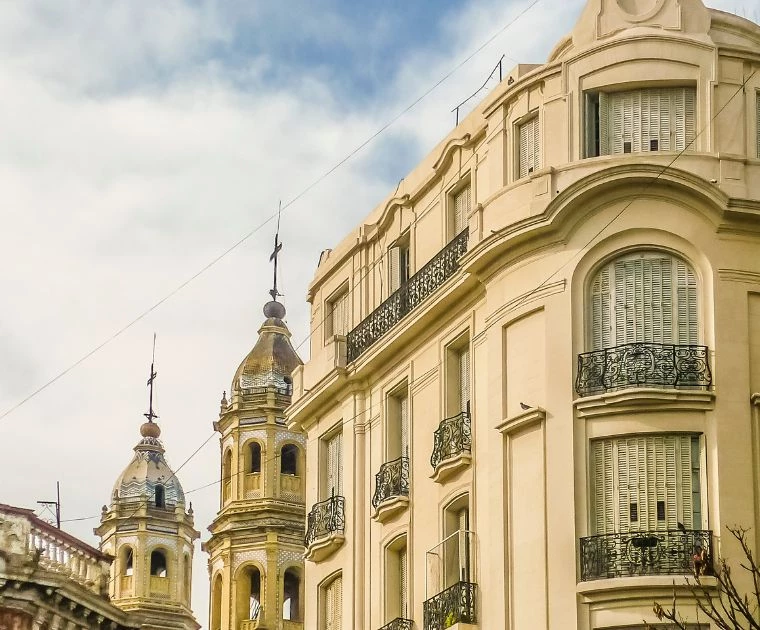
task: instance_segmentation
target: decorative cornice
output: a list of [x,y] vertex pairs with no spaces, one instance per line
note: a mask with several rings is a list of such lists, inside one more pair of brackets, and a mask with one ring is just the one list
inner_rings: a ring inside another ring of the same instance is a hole
[[723,280],[735,282],[754,284],[760,284],[760,272],[755,272],[746,270],[730,269],[719,269],[718,272],[719,277]]
[[434,163],[432,167],[436,174],[448,161],[455,149],[460,148],[464,148],[470,144],[472,136],[468,132],[459,138],[452,138],[445,144],[440,153],[438,158]]
[[506,436],[520,431],[536,424],[544,423],[546,419],[546,411],[540,407],[536,407],[524,411],[517,415],[505,419],[495,427],[500,432]]

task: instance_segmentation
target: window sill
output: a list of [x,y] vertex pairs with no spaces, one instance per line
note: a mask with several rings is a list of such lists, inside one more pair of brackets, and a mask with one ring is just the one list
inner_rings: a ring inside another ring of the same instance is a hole
[[478,626],[475,624],[467,623],[463,622],[459,622],[452,625],[447,628],[447,630],[477,630]]
[[430,477],[435,483],[442,483],[462,470],[470,466],[472,458],[471,453],[467,452],[463,452],[455,456],[442,461],[439,463],[434,472]]
[[305,560],[316,562],[320,562],[329,557],[339,549],[344,544],[345,540],[344,534],[337,532],[331,532],[330,534],[315,540],[307,549],[304,556]]
[[580,418],[589,418],[624,413],[636,413],[654,411],[702,411],[714,409],[715,392],[711,391],[692,389],[629,388],[576,399],[574,405]]
[[[603,579],[581,582],[577,584],[576,590],[584,603],[618,602],[629,599],[636,600],[643,598],[650,600],[656,597],[672,598],[674,592],[688,594],[695,583],[694,577],[690,575],[662,575],[660,576],[641,576]],[[701,585],[708,589],[717,589],[717,579],[713,576],[701,576]]]
[[388,520],[393,516],[406,510],[409,504],[409,498],[406,496],[399,496],[395,497],[392,497],[382,502],[376,507],[373,515],[373,519],[378,522],[383,523]]

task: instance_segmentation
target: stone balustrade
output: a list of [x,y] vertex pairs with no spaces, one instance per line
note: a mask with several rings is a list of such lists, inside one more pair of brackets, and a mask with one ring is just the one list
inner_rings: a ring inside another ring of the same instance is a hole
[[66,576],[95,593],[105,596],[108,591],[108,581],[111,558],[105,554],[35,516],[31,510],[0,505],[0,546],[9,556],[26,557],[26,562],[36,559],[40,567]]

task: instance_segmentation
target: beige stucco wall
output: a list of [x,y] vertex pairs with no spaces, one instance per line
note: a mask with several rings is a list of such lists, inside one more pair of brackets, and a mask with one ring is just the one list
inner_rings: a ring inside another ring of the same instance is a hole
[[[478,628],[615,628],[651,620],[653,599],[670,600],[673,575],[580,581],[579,538],[591,535],[589,440],[606,436],[666,432],[701,433],[703,528],[713,530],[716,551],[730,558],[737,556],[725,526],[760,527],[760,454],[757,450],[760,408],[751,395],[760,390],[760,160],[757,155],[756,100],[760,84],[760,27],[739,18],[705,10],[701,3],[665,0],[650,18],[636,21],[622,17],[614,0],[590,1],[572,37],[560,43],[546,66],[519,69],[511,86],[506,80],[427,157],[389,198],[322,261],[311,287],[312,327],[311,361],[295,373],[295,393],[288,420],[307,431],[307,509],[321,498],[320,479],[324,472],[323,438],[343,426],[343,492],[346,502],[345,540],[323,559],[306,563],[306,627],[321,628],[319,587],[343,572],[343,628],[380,629],[386,622],[384,548],[405,533],[409,552],[411,618],[423,629],[427,552],[443,539],[443,508],[462,493],[469,493],[470,525],[477,537],[474,581],[478,583]],[[673,253],[690,263],[699,279],[699,341],[710,348],[714,389],[708,392],[632,391],[579,399],[574,389],[578,353],[588,350],[587,288],[590,277],[605,260],[641,248]],[[413,274],[446,245],[449,195],[469,177],[472,188],[469,242],[461,271],[357,359],[345,366],[340,340],[324,339],[325,300],[342,284],[349,283],[353,327],[388,297],[386,247],[409,228]],[[583,92],[592,89],[688,84],[697,88],[697,139],[689,150],[583,158]],[[447,415],[446,348],[467,334],[471,353],[472,462],[442,482],[433,481],[430,460],[434,431]],[[409,384],[411,418],[409,506],[382,523],[373,517],[374,476],[385,461],[386,395],[406,379]],[[530,177],[517,178],[515,128],[537,110],[540,122],[542,165]]]

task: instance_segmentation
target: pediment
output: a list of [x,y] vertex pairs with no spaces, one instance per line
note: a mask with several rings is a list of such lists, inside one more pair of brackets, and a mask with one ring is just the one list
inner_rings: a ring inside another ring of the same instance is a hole
[[710,27],[710,15],[702,0],[589,0],[573,32],[573,42],[576,47],[581,47],[629,29],[644,27],[695,34],[707,34]]

